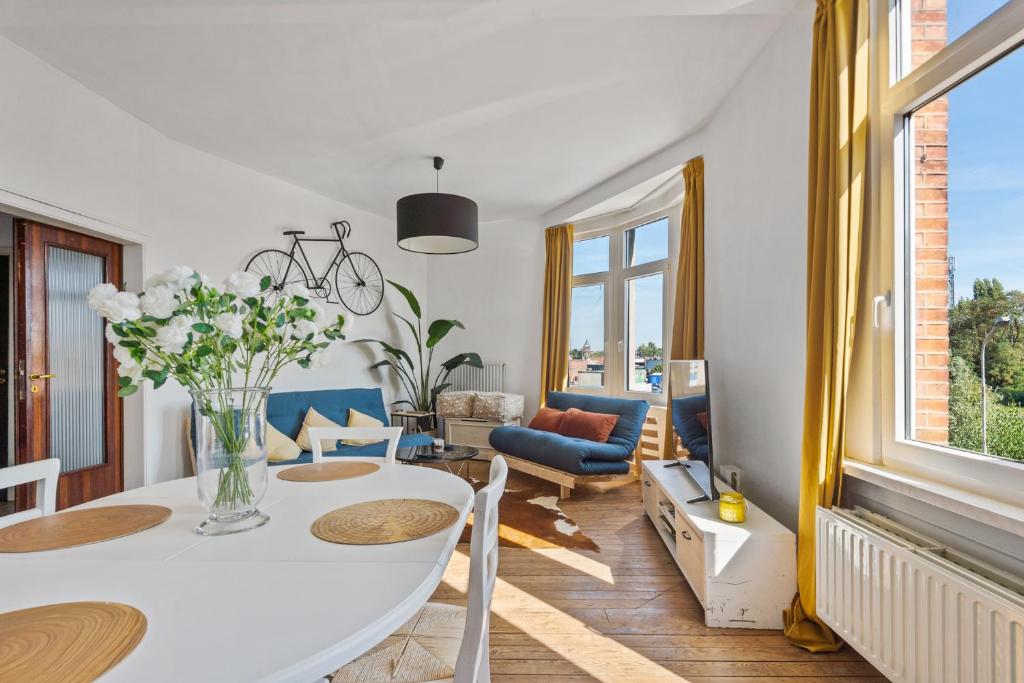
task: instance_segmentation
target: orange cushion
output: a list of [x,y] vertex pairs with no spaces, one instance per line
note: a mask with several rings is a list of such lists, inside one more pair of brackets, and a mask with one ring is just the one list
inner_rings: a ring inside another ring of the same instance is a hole
[[567,436],[602,443],[607,441],[619,418],[619,415],[587,412],[571,407],[566,413],[559,428],[558,433]]
[[528,426],[531,429],[552,432],[557,432],[566,413],[560,410],[545,407],[541,407],[537,414],[530,422]]
[[708,428],[708,412],[700,412],[695,415],[701,425],[706,432]]

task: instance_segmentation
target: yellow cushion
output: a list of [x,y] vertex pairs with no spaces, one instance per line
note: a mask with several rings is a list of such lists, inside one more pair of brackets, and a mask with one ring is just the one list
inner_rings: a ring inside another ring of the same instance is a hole
[[[348,427],[377,428],[384,427],[383,422],[377,419],[350,408],[348,414]],[[382,440],[368,439],[343,439],[341,443],[357,446],[378,443]]]
[[302,449],[297,443],[275,428],[268,421],[267,425],[266,438],[267,458],[269,462],[277,462],[291,460],[300,456]]
[[[312,445],[308,436],[308,429],[311,427],[340,427],[340,426],[317,412],[314,408],[310,407],[304,419],[302,427],[296,439],[296,443],[300,446],[303,451],[312,451]],[[326,452],[336,450],[336,440],[321,440],[322,451]]]

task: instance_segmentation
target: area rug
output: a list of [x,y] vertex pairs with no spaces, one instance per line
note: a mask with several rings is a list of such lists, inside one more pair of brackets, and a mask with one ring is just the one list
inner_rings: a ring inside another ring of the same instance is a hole
[[[532,549],[561,548],[600,551],[599,546],[590,538],[581,532],[578,525],[560,509],[558,497],[552,491],[552,487],[531,477],[513,477],[516,473],[511,473],[499,506],[499,544],[504,547],[527,548]],[[473,519],[471,515],[462,535],[461,542],[470,543]],[[476,491],[486,483],[470,476],[469,480]]]

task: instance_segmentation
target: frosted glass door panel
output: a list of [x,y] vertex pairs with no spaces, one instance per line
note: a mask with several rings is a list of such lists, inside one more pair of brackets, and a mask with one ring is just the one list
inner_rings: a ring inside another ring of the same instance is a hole
[[47,251],[47,329],[48,373],[53,375],[48,381],[50,441],[50,456],[61,459],[61,473],[67,473],[105,463],[105,343],[102,319],[86,304],[89,290],[104,281],[105,265],[103,257],[50,245]]

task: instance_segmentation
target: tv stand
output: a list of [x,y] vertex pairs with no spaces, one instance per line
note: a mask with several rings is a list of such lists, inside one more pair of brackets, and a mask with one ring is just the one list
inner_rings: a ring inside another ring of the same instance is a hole
[[[794,534],[754,505],[748,503],[747,518],[743,524],[726,523],[718,518],[718,501],[685,502],[703,495],[701,489],[671,461],[643,460],[642,476],[644,509],[705,611],[706,626],[763,629],[782,629],[782,610],[789,607],[796,590],[796,539]],[[723,481],[716,480],[719,491],[732,491]]]

